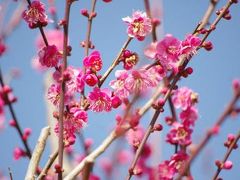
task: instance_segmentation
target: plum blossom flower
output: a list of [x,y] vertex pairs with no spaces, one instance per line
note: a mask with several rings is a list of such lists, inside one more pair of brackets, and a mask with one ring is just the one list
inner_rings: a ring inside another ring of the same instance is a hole
[[197,94],[192,91],[192,90],[187,87],[182,87],[180,88],[174,92],[173,97],[173,102],[175,107],[177,108],[181,108],[182,110],[186,110],[187,108],[192,106],[197,100]]
[[99,51],[93,51],[90,55],[84,58],[83,63],[86,68],[89,68],[94,72],[100,71],[102,68],[102,61]]
[[170,34],[167,34],[164,38],[164,39],[159,42],[158,43],[156,49],[156,58],[159,59],[160,62],[162,66],[169,68],[171,66],[170,64],[177,61],[181,51],[181,43],[178,39],[174,37]]
[[157,42],[152,42],[151,44],[147,46],[144,50],[144,55],[149,58],[151,59],[155,59],[156,56],[156,52]]
[[157,84],[159,80],[159,76],[157,76],[157,73],[152,73],[152,72],[145,69],[140,69],[138,70],[132,70],[130,75],[129,75],[125,81],[125,88],[131,93],[140,93],[144,92],[150,87],[155,87]]
[[[60,30],[49,30],[45,31],[46,38],[48,39],[49,44],[54,44],[60,52],[61,51],[63,50],[63,38],[64,36],[62,31]],[[38,49],[44,48],[45,44],[41,35],[38,35],[36,39],[36,45]]]
[[201,44],[201,39],[198,37],[191,34],[188,34],[185,39],[186,40],[182,41],[181,46],[181,53],[184,54],[188,54],[192,53],[195,54],[196,52],[197,47]]
[[180,113],[180,119],[181,119],[183,124],[187,126],[194,126],[195,122],[198,118],[198,111],[196,107],[194,106],[190,106],[192,107],[189,107],[185,110]]
[[90,104],[89,108],[93,111],[95,112],[110,111],[112,107],[111,100],[111,91],[110,91],[107,89],[102,89],[95,87],[92,92],[90,92],[88,96],[88,100]]
[[22,15],[23,19],[27,22],[30,28],[35,28],[39,26],[45,26],[49,23],[48,22],[47,16],[45,12],[45,7],[43,3],[39,1],[35,0],[36,1],[32,1],[30,7],[29,5],[28,10],[25,10]]
[[[75,137],[75,133],[80,131],[85,125],[87,123],[88,117],[87,112],[79,108],[75,107],[70,109],[70,112],[65,112],[64,115],[64,119],[63,123],[64,129],[64,135],[65,145],[68,146],[74,144],[76,136]],[[55,133],[59,134],[59,124],[57,123],[54,130],[55,130]]]
[[173,123],[173,126],[170,131],[167,135],[167,137],[166,141],[172,144],[178,144],[186,146],[190,144],[191,144],[191,135],[192,131],[188,126],[184,126],[184,125],[177,122]]
[[169,161],[165,161],[159,165],[158,168],[158,172],[159,180],[173,180],[173,178],[176,173],[176,172],[175,168],[169,165]]
[[40,63],[44,66],[50,67],[54,67],[57,66],[57,65],[59,61],[62,57],[62,54],[60,53],[55,45],[49,45],[51,46],[44,47],[38,52],[39,60]]
[[129,95],[129,91],[125,88],[125,81],[128,76],[128,72],[125,70],[117,70],[115,73],[115,77],[117,78],[116,80],[112,80],[109,85],[110,85],[110,87],[114,89],[114,94],[123,99],[124,98],[125,98]]
[[180,151],[176,153],[177,154],[172,155],[170,160],[169,162],[169,166],[174,167],[174,168],[177,172],[181,172],[182,168],[184,167],[184,163],[188,160],[189,156],[183,151]]
[[143,40],[147,34],[149,34],[152,30],[152,26],[151,19],[147,17],[146,13],[144,12],[139,11],[135,11],[134,13],[133,11],[132,17],[129,17],[129,16],[122,19],[123,21],[127,23],[128,26],[127,31],[129,37],[134,37],[138,39],[139,40]]
[[131,128],[128,132],[126,137],[129,144],[135,147],[138,147],[141,142],[144,135],[144,131],[143,128],[138,126],[137,128],[132,129]]

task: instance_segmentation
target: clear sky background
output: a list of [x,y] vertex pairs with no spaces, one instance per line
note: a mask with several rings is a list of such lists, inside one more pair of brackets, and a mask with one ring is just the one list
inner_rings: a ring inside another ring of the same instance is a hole
[[[198,56],[194,57],[190,65],[194,69],[194,73],[188,78],[181,81],[179,86],[187,86],[199,93],[200,101],[198,105],[199,109],[200,117],[196,124],[193,139],[197,144],[208,128],[212,126],[232,96],[232,79],[240,77],[240,58],[239,54],[240,48],[240,37],[239,32],[240,28],[239,3],[231,8],[232,21],[223,20],[209,38],[213,42],[214,48],[210,53],[200,49]],[[31,59],[36,54],[35,39],[38,34],[38,29],[30,30],[23,21],[20,26],[7,40],[8,51],[6,55],[1,58],[0,63],[4,73],[8,73],[12,68],[19,68],[21,71],[21,77],[11,82],[15,94],[18,98],[18,102],[14,106],[17,115],[22,127],[29,127],[33,128],[33,133],[30,139],[30,145],[32,150],[42,127],[46,126],[46,111],[44,102],[43,85],[44,75],[33,70],[31,66]],[[106,4],[99,0],[97,3],[97,18],[95,18],[93,23],[92,38],[97,50],[101,52],[104,62],[104,67],[102,71],[106,70],[127,38],[126,29],[126,25],[122,22],[121,18],[132,14],[132,10],[144,10],[143,0],[113,0],[112,3]],[[208,5],[208,0],[167,0],[162,2],[157,0],[152,0],[154,7],[161,17],[162,25],[158,30],[159,38],[162,38],[163,34],[170,33],[182,40],[188,32],[189,34],[201,19]],[[214,137],[210,143],[196,160],[192,169],[192,173],[196,180],[211,179],[216,168],[214,164],[215,159],[222,159],[226,150],[222,145],[225,140],[228,133],[232,133],[236,134],[240,128],[240,117],[234,119],[230,119],[224,124],[218,137]],[[0,133],[0,170],[8,174],[7,168],[11,167],[15,179],[23,179],[26,171],[28,159],[23,159],[16,161],[13,160],[12,152],[15,146],[22,146],[18,136],[14,129],[10,128],[6,121],[6,127],[4,131]],[[81,41],[85,39],[87,20],[80,15],[80,9],[85,8],[90,8],[90,0],[79,0],[73,4],[71,12],[70,29],[70,43],[73,48],[72,55],[69,59],[70,64],[78,66],[82,66],[83,50],[79,45]],[[97,116],[93,113],[90,114],[88,127],[84,131],[86,137],[94,138],[94,147],[100,144],[105,137],[109,133],[115,122],[114,117],[117,111],[114,111],[110,114],[105,113]],[[232,171],[222,171],[220,176],[224,179],[240,179],[240,165],[239,148],[231,154],[230,158],[234,163]],[[161,144],[163,149],[160,153],[162,157],[157,157],[158,164],[163,160],[168,159],[173,150],[169,145]],[[145,43],[134,40],[129,47],[132,50],[137,52],[141,55],[143,54],[142,50],[150,39],[147,39]],[[63,18],[64,1],[58,1],[57,5],[59,9],[59,17]],[[15,2],[11,2],[9,12],[6,18],[10,17],[12,10],[18,4]],[[104,177],[97,164],[93,172],[102,177]],[[162,135],[158,134],[156,135],[160,140],[164,140],[166,129]],[[149,120],[150,113],[143,118],[146,125]],[[217,7],[221,7],[225,4],[226,0],[221,0]],[[121,177],[125,176],[128,171],[121,171]],[[44,155],[44,161],[48,157],[49,149]],[[110,148],[103,156],[107,156],[111,152]],[[11,119],[6,108],[7,120]],[[149,60],[142,58],[143,63],[148,63]],[[48,28],[53,28],[50,24]],[[160,122],[164,119],[160,117]],[[111,75],[109,79],[114,78]]]

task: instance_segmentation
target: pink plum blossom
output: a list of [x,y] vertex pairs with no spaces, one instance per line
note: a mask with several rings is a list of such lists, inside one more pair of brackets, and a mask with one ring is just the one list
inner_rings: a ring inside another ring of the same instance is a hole
[[188,34],[185,39],[186,40],[182,41],[181,46],[181,53],[184,54],[188,54],[192,53],[195,54],[196,52],[197,47],[201,44],[201,39],[198,37],[191,34]]
[[160,62],[163,67],[166,67],[168,68],[172,65],[169,65],[173,62],[175,62],[178,60],[178,56],[180,55],[181,46],[181,42],[176,38],[171,35],[172,34],[167,34],[164,38],[164,39],[159,42],[158,43],[156,49],[156,57]]
[[138,128],[131,129],[127,132],[127,136],[126,137],[129,144],[135,147],[137,147],[141,142],[144,135],[144,131],[142,127],[136,127]]
[[121,98],[122,99],[128,97],[130,93],[129,92],[125,87],[125,81],[128,76],[128,71],[124,70],[117,70],[115,73],[115,77],[117,78],[116,80],[112,80],[109,85],[110,85],[110,87],[114,89],[114,94]]
[[173,98],[172,96],[174,105],[176,108],[182,108],[180,109],[185,110],[193,105],[196,97],[195,98],[196,94],[197,93],[195,93],[190,89],[187,87],[182,87],[180,88],[175,91],[174,90]]
[[49,45],[51,46],[44,47],[38,52],[39,60],[40,64],[47,67],[53,67],[57,66],[59,61],[62,57],[62,54],[60,53],[55,45]]
[[23,19],[27,22],[30,28],[35,28],[39,26],[45,26],[49,23],[48,22],[47,16],[45,12],[45,7],[43,3],[39,1],[35,0],[36,1],[32,1],[30,7],[29,5],[28,10],[25,10],[22,15]]
[[190,126],[194,126],[196,119],[197,121],[198,115],[198,111],[196,107],[192,106],[190,107],[189,107],[185,110],[180,113],[180,119],[181,119],[183,124],[188,126],[192,125]]
[[83,63],[86,68],[89,68],[94,72],[100,71],[102,68],[102,61],[99,51],[93,51],[90,55],[84,58]]
[[157,50],[156,52],[157,42],[152,42],[151,44],[147,46],[144,50],[144,54],[147,58],[151,59],[155,59],[156,55]]
[[92,111],[97,112],[107,111],[107,112],[111,110],[112,106],[111,101],[111,92],[107,89],[102,89],[95,87],[92,92],[90,92],[88,96],[88,100],[90,105],[89,107]]
[[175,168],[169,165],[169,161],[165,161],[159,165],[158,168],[158,177],[159,175],[158,179],[161,180],[173,180],[174,176],[176,173],[176,172]]
[[14,160],[18,160],[22,157],[25,157],[26,155],[26,153],[22,148],[16,147],[14,150],[13,154]]
[[[52,45],[54,44],[60,52],[61,51],[63,50],[63,31],[59,30],[48,30],[46,31],[45,32],[46,38],[48,39],[48,43]],[[45,44],[41,35],[38,35],[36,41],[36,45],[38,49],[44,48]]]
[[152,26],[151,19],[147,17],[146,13],[144,12],[138,11],[134,11],[131,18],[129,16],[122,19],[123,21],[127,23],[128,26],[127,31],[129,37],[134,37],[138,39],[139,40],[143,40],[147,34],[149,34],[152,30]]
[[184,126],[184,125],[177,122],[175,122],[172,127],[170,131],[167,135],[167,137],[166,141],[172,144],[178,144],[186,146],[190,144],[191,144],[191,135],[192,131],[188,126]]

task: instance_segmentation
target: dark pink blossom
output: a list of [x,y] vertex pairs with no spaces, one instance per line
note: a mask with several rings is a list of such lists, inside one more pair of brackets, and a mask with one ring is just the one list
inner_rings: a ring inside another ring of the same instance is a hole
[[158,168],[158,179],[161,180],[173,180],[174,176],[176,173],[176,172],[175,168],[169,165],[169,161],[165,161],[159,165]]
[[90,55],[84,58],[83,63],[86,68],[89,68],[94,72],[100,71],[102,68],[102,61],[99,51],[93,51]]
[[29,5],[28,10],[25,10],[22,15],[23,19],[27,22],[30,28],[35,28],[39,26],[45,26],[49,23],[48,22],[47,16],[45,12],[45,7],[43,3],[39,1],[32,1],[30,7]]
[[192,131],[188,126],[184,126],[184,125],[177,122],[175,122],[172,127],[170,131],[167,135],[166,141],[172,144],[177,144],[186,146],[190,144],[191,144],[191,135]]
[[152,26],[151,19],[147,17],[146,13],[144,12],[138,11],[134,11],[131,18],[129,16],[122,19],[123,21],[127,23],[128,26],[127,31],[129,37],[134,37],[138,39],[139,40],[143,40],[147,34],[149,34],[152,30]]
[[51,46],[44,47],[38,52],[39,60],[40,63],[44,66],[50,67],[54,67],[57,66],[57,65],[59,61],[62,57],[62,54],[60,53],[55,45],[49,45]]
[[194,35],[190,34],[188,34],[185,39],[186,40],[182,41],[181,46],[181,53],[184,54],[195,54],[196,52],[197,47],[201,44],[201,39],[198,37]]
[[198,118],[198,111],[196,107],[194,106],[190,106],[192,107],[189,107],[185,110],[180,113],[180,119],[181,119],[183,124],[189,126],[194,126],[195,122]]
[[175,170],[179,173],[183,170],[184,166],[184,165],[187,161],[189,157],[184,151],[180,151],[176,153],[177,154],[172,155],[170,160],[169,162],[169,166],[174,167]]
[[100,89],[96,87],[95,87],[92,92],[90,92],[88,96],[88,100],[90,105],[89,107],[91,110],[96,112],[107,111],[107,112],[111,110],[112,105],[111,104],[111,92],[107,89]]
[[162,66],[167,68],[171,67],[171,63],[178,61],[178,56],[180,55],[181,49],[181,43],[178,39],[174,37],[170,34],[167,34],[164,38],[164,39],[159,42],[158,43],[156,49],[156,57],[160,62]]
[[22,148],[16,147],[14,150],[13,154],[14,160],[19,160],[21,158],[26,156],[26,153]]

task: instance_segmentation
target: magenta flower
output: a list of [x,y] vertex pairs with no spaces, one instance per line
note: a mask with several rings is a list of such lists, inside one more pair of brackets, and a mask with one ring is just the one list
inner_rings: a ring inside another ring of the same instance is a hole
[[158,168],[158,177],[159,175],[158,179],[161,180],[173,180],[173,178],[176,173],[176,172],[175,168],[169,165],[169,161],[165,161],[159,165]]
[[22,148],[16,147],[14,150],[13,154],[14,160],[18,160],[22,157],[25,157],[26,155],[26,153]]
[[182,108],[180,109],[185,110],[189,107],[193,105],[194,101],[196,101],[196,97],[197,95],[192,90],[187,87],[183,87],[181,88],[177,89],[179,90],[174,91],[173,98],[173,102],[175,107],[178,108]]
[[31,5],[28,8],[28,10],[25,10],[22,15],[23,19],[27,22],[30,28],[35,28],[39,26],[45,26],[49,23],[48,22],[47,16],[45,12],[45,7],[43,3],[39,1],[32,1]]
[[183,124],[187,126],[194,126],[195,122],[198,118],[198,111],[196,107],[192,106],[190,107],[189,107],[185,110],[180,113],[180,119],[181,119]]
[[93,51],[89,56],[84,58],[83,63],[86,68],[89,68],[94,72],[100,71],[102,68],[102,60],[99,52],[97,51]]
[[[63,31],[59,30],[48,30],[46,31],[45,32],[46,37],[48,40],[49,44],[54,44],[60,52],[61,51],[63,50],[63,40],[64,34],[63,36]],[[41,35],[38,35],[36,39],[36,45],[38,49],[44,48],[45,44]]]
[[169,166],[173,167],[178,173],[180,173],[184,166],[184,163],[187,162],[187,161],[189,157],[184,151],[180,151],[176,153],[177,154],[172,155],[170,160],[169,162]]
[[111,92],[107,89],[102,89],[102,90],[96,87],[95,87],[92,92],[90,92],[88,96],[88,100],[90,105],[89,107],[92,111],[97,112],[107,111],[107,112],[111,110],[112,106],[111,101]]
[[188,35],[187,35],[185,40],[183,42],[182,40],[181,47],[181,53],[184,54],[191,54],[191,53],[195,54],[196,52],[197,47],[201,44],[201,39],[198,37],[191,34],[190,34]]
[[57,65],[59,61],[62,57],[62,54],[60,53],[55,45],[50,45],[52,46],[43,47],[38,53],[39,58],[39,62],[44,66],[50,67],[54,67],[57,66]]
[[[63,124],[64,128],[64,137],[65,145],[67,146],[71,145],[75,143],[75,138],[76,138],[75,134],[81,130],[85,125],[87,123],[88,117],[87,112],[77,107],[74,107],[70,109],[70,112],[66,112],[65,111]],[[55,133],[59,134],[59,127],[58,123],[57,123],[54,130],[55,130]]]
[[132,17],[129,17],[129,16],[122,19],[123,21],[127,23],[128,26],[127,31],[129,37],[134,37],[138,39],[139,40],[143,40],[147,34],[151,33],[152,29],[152,26],[151,19],[147,17],[146,13],[144,12],[139,11],[135,11],[134,13],[133,11]]
[[178,59],[179,54],[180,56],[181,47],[181,43],[178,39],[174,37],[170,34],[167,34],[164,39],[159,42],[158,43],[156,49],[156,57],[160,62],[162,66],[167,68],[171,67],[171,63],[176,62]]
[[177,122],[176,121],[173,125],[173,126],[170,131],[167,135],[167,137],[166,141],[172,144],[177,144],[186,146],[190,144],[191,144],[191,135],[192,131],[188,126],[184,126],[184,125]]

